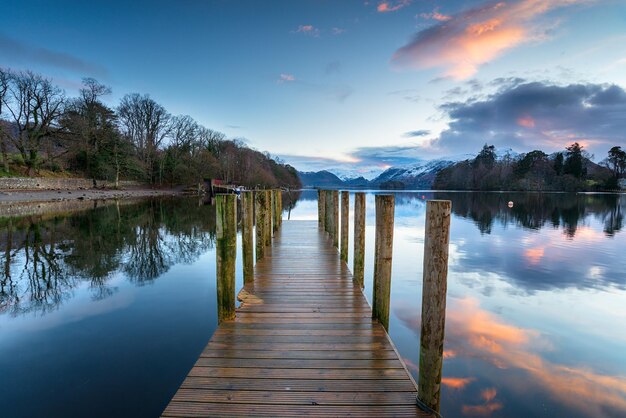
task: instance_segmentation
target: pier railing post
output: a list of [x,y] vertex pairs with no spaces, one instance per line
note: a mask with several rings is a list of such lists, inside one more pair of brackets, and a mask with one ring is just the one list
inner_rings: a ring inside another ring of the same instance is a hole
[[273,229],[274,234],[278,231],[279,225],[279,199],[278,197],[279,191],[278,189],[274,189],[270,192],[272,192],[272,197]]
[[257,262],[263,258],[265,253],[265,245],[266,235],[265,231],[266,217],[265,210],[266,212],[266,207],[265,200],[266,196],[265,191],[259,190],[255,192],[255,210],[256,232],[256,258]]
[[325,198],[326,194],[324,190],[318,189],[318,226],[325,229]]
[[331,235],[333,240],[333,246],[338,249],[339,247],[339,192],[336,190],[332,190],[332,206],[333,204],[332,211],[333,209],[332,216],[332,231]]
[[264,231],[265,235],[264,239],[264,243],[266,247],[271,246],[272,234],[272,195],[271,190],[264,190],[263,192],[265,195],[265,208]]
[[365,242],[365,221],[366,217],[365,198],[365,193],[361,192],[356,192],[354,199],[354,247],[353,270],[353,276],[354,282],[362,288],[364,287],[364,264]]
[[278,209],[277,214],[278,223],[279,227],[282,226],[282,214],[283,210],[282,199],[282,189],[277,189],[277,195]]
[[216,266],[217,288],[218,324],[225,320],[230,320],[235,318],[235,274],[236,258],[237,236],[237,220],[236,195],[232,194],[217,194],[216,199]]
[[329,234],[331,233],[332,227],[332,191],[330,190],[325,190],[325,231]]
[[424,253],[420,351],[418,389],[418,397],[420,401],[433,410],[440,412],[440,394],[442,374],[447,282],[449,243],[451,208],[451,202],[446,200],[431,200],[427,202]]
[[373,298],[372,317],[380,322],[387,331],[389,324],[389,313],[391,281],[394,218],[394,210],[395,202],[394,195],[377,195],[375,199],[376,203],[376,226],[375,249],[374,281],[373,286]]
[[245,191],[241,193],[242,217],[242,243],[243,265],[243,275],[244,285],[253,281],[254,260],[253,255],[253,249],[254,241],[253,237],[254,231],[254,192],[250,191]]
[[341,233],[340,256],[341,260],[347,263],[348,261],[348,254],[349,232],[349,191],[341,191]]

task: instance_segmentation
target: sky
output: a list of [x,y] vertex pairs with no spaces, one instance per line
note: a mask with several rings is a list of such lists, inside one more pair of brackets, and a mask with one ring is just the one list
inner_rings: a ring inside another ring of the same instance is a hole
[[147,93],[174,114],[188,114],[205,126],[243,140],[251,147],[272,154],[304,171],[327,169],[370,177],[391,166],[407,166],[419,161],[477,153],[486,142],[500,149],[558,151],[578,140],[599,162],[613,145],[626,146],[626,2],[622,0],[509,0],[505,1],[431,0],[254,0],[102,1],[0,0],[0,66],[17,70],[30,69],[53,79],[70,95],[76,95],[83,77],[93,77],[114,89],[107,101],[113,107],[126,93]]

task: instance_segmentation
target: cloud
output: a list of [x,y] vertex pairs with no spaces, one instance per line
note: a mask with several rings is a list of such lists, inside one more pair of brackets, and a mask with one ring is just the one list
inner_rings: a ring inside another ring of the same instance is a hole
[[334,26],[331,30],[331,33],[334,35],[340,35],[346,32],[347,30],[343,28],[335,27]]
[[428,130],[416,130],[414,131],[410,131],[405,133],[404,136],[407,137],[420,137],[430,135],[431,132]]
[[291,82],[295,81],[296,79],[294,75],[292,74],[285,73],[281,73],[277,81],[278,83]]
[[377,12],[382,13],[394,12],[399,10],[411,4],[412,0],[397,0],[393,1],[384,1],[379,3],[377,7]]
[[476,380],[475,378],[469,378],[447,377],[443,377],[441,383],[443,385],[453,389],[457,389],[459,390],[465,388],[467,385]]
[[467,10],[442,20],[438,24],[417,33],[409,43],[396,51],[392,58],[392,65],[400,69],[417,69],[440,68],[444,69],[443,76],[460,80],[468,78],[477,72],[479,66],[492,60],[506,51],[523,43],[545,39],[548,35],[546,25],[539,24],[537,20],[550,11],[557,8],[581,2],[585,0],[519,0],[507,2],[488,3],[479,7]]
[[445,21],[451,20],[453,18],[450,16],[439,13],[438,9],[436,9],[431,13],[421,13],[419,16],[424,19],[430,19],[442,22]]
[[55,67],[67,70],[78,72],[85,76],[90,75],[104,76],[108,73],[105,68],[99,65],[88,62],[70,54],[31,45],[21,42],[0,33],[0,53],[4,59],[8,58],[14,60],[23,61],[28,64],[32,63]]
[[573,84],[561,86],[544,82],[521,82],[516,78],[513,84],[503,84],[495,93],[479,98],[471,98],[465,101],[448,102],[439,107],[450,120],[448,127],[431,145],[441,153],[460,152],[474,153],[486,142],[500,148],[511,148],[524,152],[539,148],[549,153],[561,150],[574,141],[584,144],[590,152],[603,155],[614,145],[626,146],[626,92],[621,86],[602,84]]
[[294,33],[299,33],[307,35],[314,37],[319,37],[320,35],[320,30],[314,26],[312,25],[299,25],[297,29],[291,32]]

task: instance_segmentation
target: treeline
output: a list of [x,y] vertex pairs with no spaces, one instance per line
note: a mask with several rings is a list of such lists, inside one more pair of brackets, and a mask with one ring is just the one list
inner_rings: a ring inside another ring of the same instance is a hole
[[299,176],[294,168],[269,155],[249,148],[240,139],[228,139],[223,133],[206,128],[187,115],[174,116],[148,95],[126,94],[116,108],[110,108],[102,99],[111,93],[111,89],[92,78],[85,78],[78,97],[69,97],[49,79],[29,71],[17,72],[0,68],[0,151],[2,158],[0,169],[6,175],[36,175],[42,171],[67,172],[91,178],[117,182],[121,179],[133,179],[156,185],[194,184],[208,178],[219,178],[229,183],[255,187],[300,187]]
[[606,159],[599,165],[591,161],[591,157],[579,143],[573,143],[562,152],[549,155],[538,149],[515,157],[508,154],[498,159],[494,145],[485,145],[476,158],[456,163],[440,171],[437,175],[433,184],[433,189],[448,190],[476,190],[551,191],[614,190],[619,188],[619,180],[626,172],[626,152],[618,146],[611,148]]

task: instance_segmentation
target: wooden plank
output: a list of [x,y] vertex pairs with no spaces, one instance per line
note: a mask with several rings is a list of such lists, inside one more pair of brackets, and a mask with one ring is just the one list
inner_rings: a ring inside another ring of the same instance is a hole
[[332,203],[328,235],[315,221],[287,221],[276,231],[272,245],[264,248],[264,255],[254,268],[254,277],[246,286],[234,320],[222,322],[164,412],[162,416],[377,416],[429,416],[415,407],[416,386],[381,324],[371,318],[372,312],[358,282],[354,283],[352,275],[336,249],[334,207]]
[[225,405],[221,403],[195,402],[186,401],[184,402],[172,401],[164,412],[163,417],[195,417],[218,416],[267,416],[274,417],[278,416],[289,417],[311,416],[324,417],[340,417],[344,416],[355,417],[404,417],[429,416],[418,410],[416,406],[403,405],[397,406],[360,406],[356,405],[346,406],[335,406],[315,405],[305,406],[283,405],[253,404],[232,404]]

